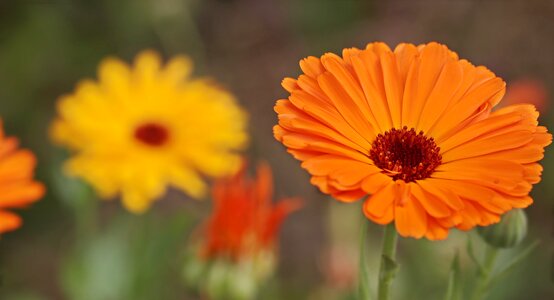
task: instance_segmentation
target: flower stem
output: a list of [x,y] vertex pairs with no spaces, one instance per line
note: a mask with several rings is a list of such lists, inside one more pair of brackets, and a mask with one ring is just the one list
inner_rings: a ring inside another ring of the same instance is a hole
[[94,234],[95,234],[97,229],[98,207],[97,198],[96,200],[93,193],[88,187],[84,187],[80,195],[76,195],[78,198],[78,204],[75,208],[76,229],[76,233],[79,238],[84,240],[91,239]]
[[391,223],[385,227],[384,232],[382,250],[380,270],[379,274],[378,295],[378,300],[389,300],[392,283],[396,273],[397,265],[395,261],[397,239],[397,235],[394,223]]
[[367,256],[368,258],[368,248],[367,250],[369,231],[369,222],[364,216],[362,220],[362,227],[360,239],[360,252],[359,263],[358,286],[358,300],[369,300],[373,299],[370,284],[368,265]]
[[476,288],[471,299],[474,300],[480,300],[484,299],[487,295],[489,288],[491,277],[492,272],[498,255],[498,249],[492,246],[486,245],[485,254],[485,258],[480,270],[479,271],[477,277]]

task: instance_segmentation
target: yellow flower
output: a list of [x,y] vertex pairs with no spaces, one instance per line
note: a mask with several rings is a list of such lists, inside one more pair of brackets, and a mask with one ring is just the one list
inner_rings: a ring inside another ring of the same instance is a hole
[[80,83],[73,94],[63,96],[58,103],[58,118],[52,123],[51,136],[55,142],[72,150],[74,154],[65,165],[68,174],[82,178],[92,185],[102,198],[112,198],[120,194],[125,208],[138,214],[148,209],[152,202],[163,195],[167,186],[173,186],[196,198],[203,196],[207,187],[202,177],[219,177],[231,174],[240,167],[241,161],[237,151],[243,148],[248,140],[245,130],[246,115],[237,105],[233,96],[208,79],[189,79],[192,68],[191,60],[182,56],[173,58],[163,67],[156,52],[145,51],[136,56],[133,68],[118,59],[108,58],[100,64],[97,82],[85,80]]

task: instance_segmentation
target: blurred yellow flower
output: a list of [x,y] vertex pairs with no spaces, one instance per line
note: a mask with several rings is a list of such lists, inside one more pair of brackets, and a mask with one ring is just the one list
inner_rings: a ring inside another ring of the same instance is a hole
[[125,207],[132,212],[140,213],[148,209],[152,202],[163,195],[168,185],[175,187],[196,198],[202,197],[207,187],[202,176],[217,177],[233,174],[240,166],[241,161],[237,151],[243,149],[248,139],[245,131],[246,115],[238,106],[233,96],[208,79],[190,79],[192,64],[189,58],[182,56],[174,57],[163,67],[159,55],[152,51],[145,51],[136,56],[133,68],[118,59],[107,58],[100,64],[97,82],[86,80],[79,83],[74,93],[61,97],[57,107],[59,115],[51,126],[51,137],[55,142],[72,150],[74,154],[65,165],[68,174],[82,178],[91,184],[102,198],[112,198],[120,194]]

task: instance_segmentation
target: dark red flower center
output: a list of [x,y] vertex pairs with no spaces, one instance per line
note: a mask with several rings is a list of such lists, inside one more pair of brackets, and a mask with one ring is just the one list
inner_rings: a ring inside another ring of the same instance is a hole
[[155,123],[146,123],[137,127],[134,133],[134,137],[141,142],[147,145],[155,147],[164,145],[168,141],[169,135],[169,131],[165,126]]
[[401,180],[408,182],[428,178],[441,163],[442,158],[439,153],[440,149],[436,144],[433,138],[427,138],[421,130],[418,134],[413,127],[409,130],[406,126],[399,130],[394,128],[388,131],[383,134],[379,134],[373,142],[369,155],[375,165],[383,170],[395,180]]

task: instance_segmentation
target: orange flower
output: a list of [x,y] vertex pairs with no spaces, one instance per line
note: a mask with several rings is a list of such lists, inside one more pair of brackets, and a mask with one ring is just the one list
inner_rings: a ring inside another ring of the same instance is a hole
[[252,179],[245,176],[246,169],[245,167],[233,177],[216,182],[212,191],[214,203],[213,212],[206,225],[206,239],[204,253],[206,257],[228,257],[235,260],[245,256],[256,254],[260,251],[265,250],[271,251],[281,224],[285,217],[299,207],[299,199],[283,199],[273,206],[271,199],[273,190],[271,170],[267,164],[259,164],[257,172],[257,179]]
[[45,189],[41,183],[33,181],[34,169],[36,164],[36,160],[34,154],[28,150],[18,150],[18,140],[13,137],[5,137],[2,125],[0,120],[0,219],[0,233],[14,230],[20,227],[22,223],[21,218],[15,214],[7,210],[13,208],[22,208],[36,201],[43,196]]
[[513,208],[527,207],[533,200],[528,196],[533,184],[540,182],[542,167],[536,162],[543,158],[544,147],[550,143],[552,138],[545,127],[537,125],[538,113],[532,105],[511,106],[492,111],[504,95],[505,82],[483,66],[474,66],[443,45],[432,43],[424,45],[400,44],[393,51],[384,43],[371,43],[363,50],[352,48],[344,50],[342,57],[328,53],[319,58],[309,57],[299,62],[304,74],[295,79],[288,78],[283,81],[283,86],[290,94],[288,100],[278,100],[275,109],[279,117],[279,125],[274,127],[274,134],[312,176],[311,182],[323,192],[345,202],[352,202],[369,195],[362,208],[366,217],[379,224],[394,222],[399,235],[420,238],[424,236],[433,240],[446,238],[450,228],[469,229],[477,225],[485,226],[499,221],[499,216]]
[[547,111],[548,105],[548,95],[547,90],[542,81],[535,79],[528,78],[524,79],[520,79],[510,82],[510,84],[507,88],[506,95],[503,99],[503,105],[511,105],[516,104],[527,103],[535,105],[539,112],[543,113]]

